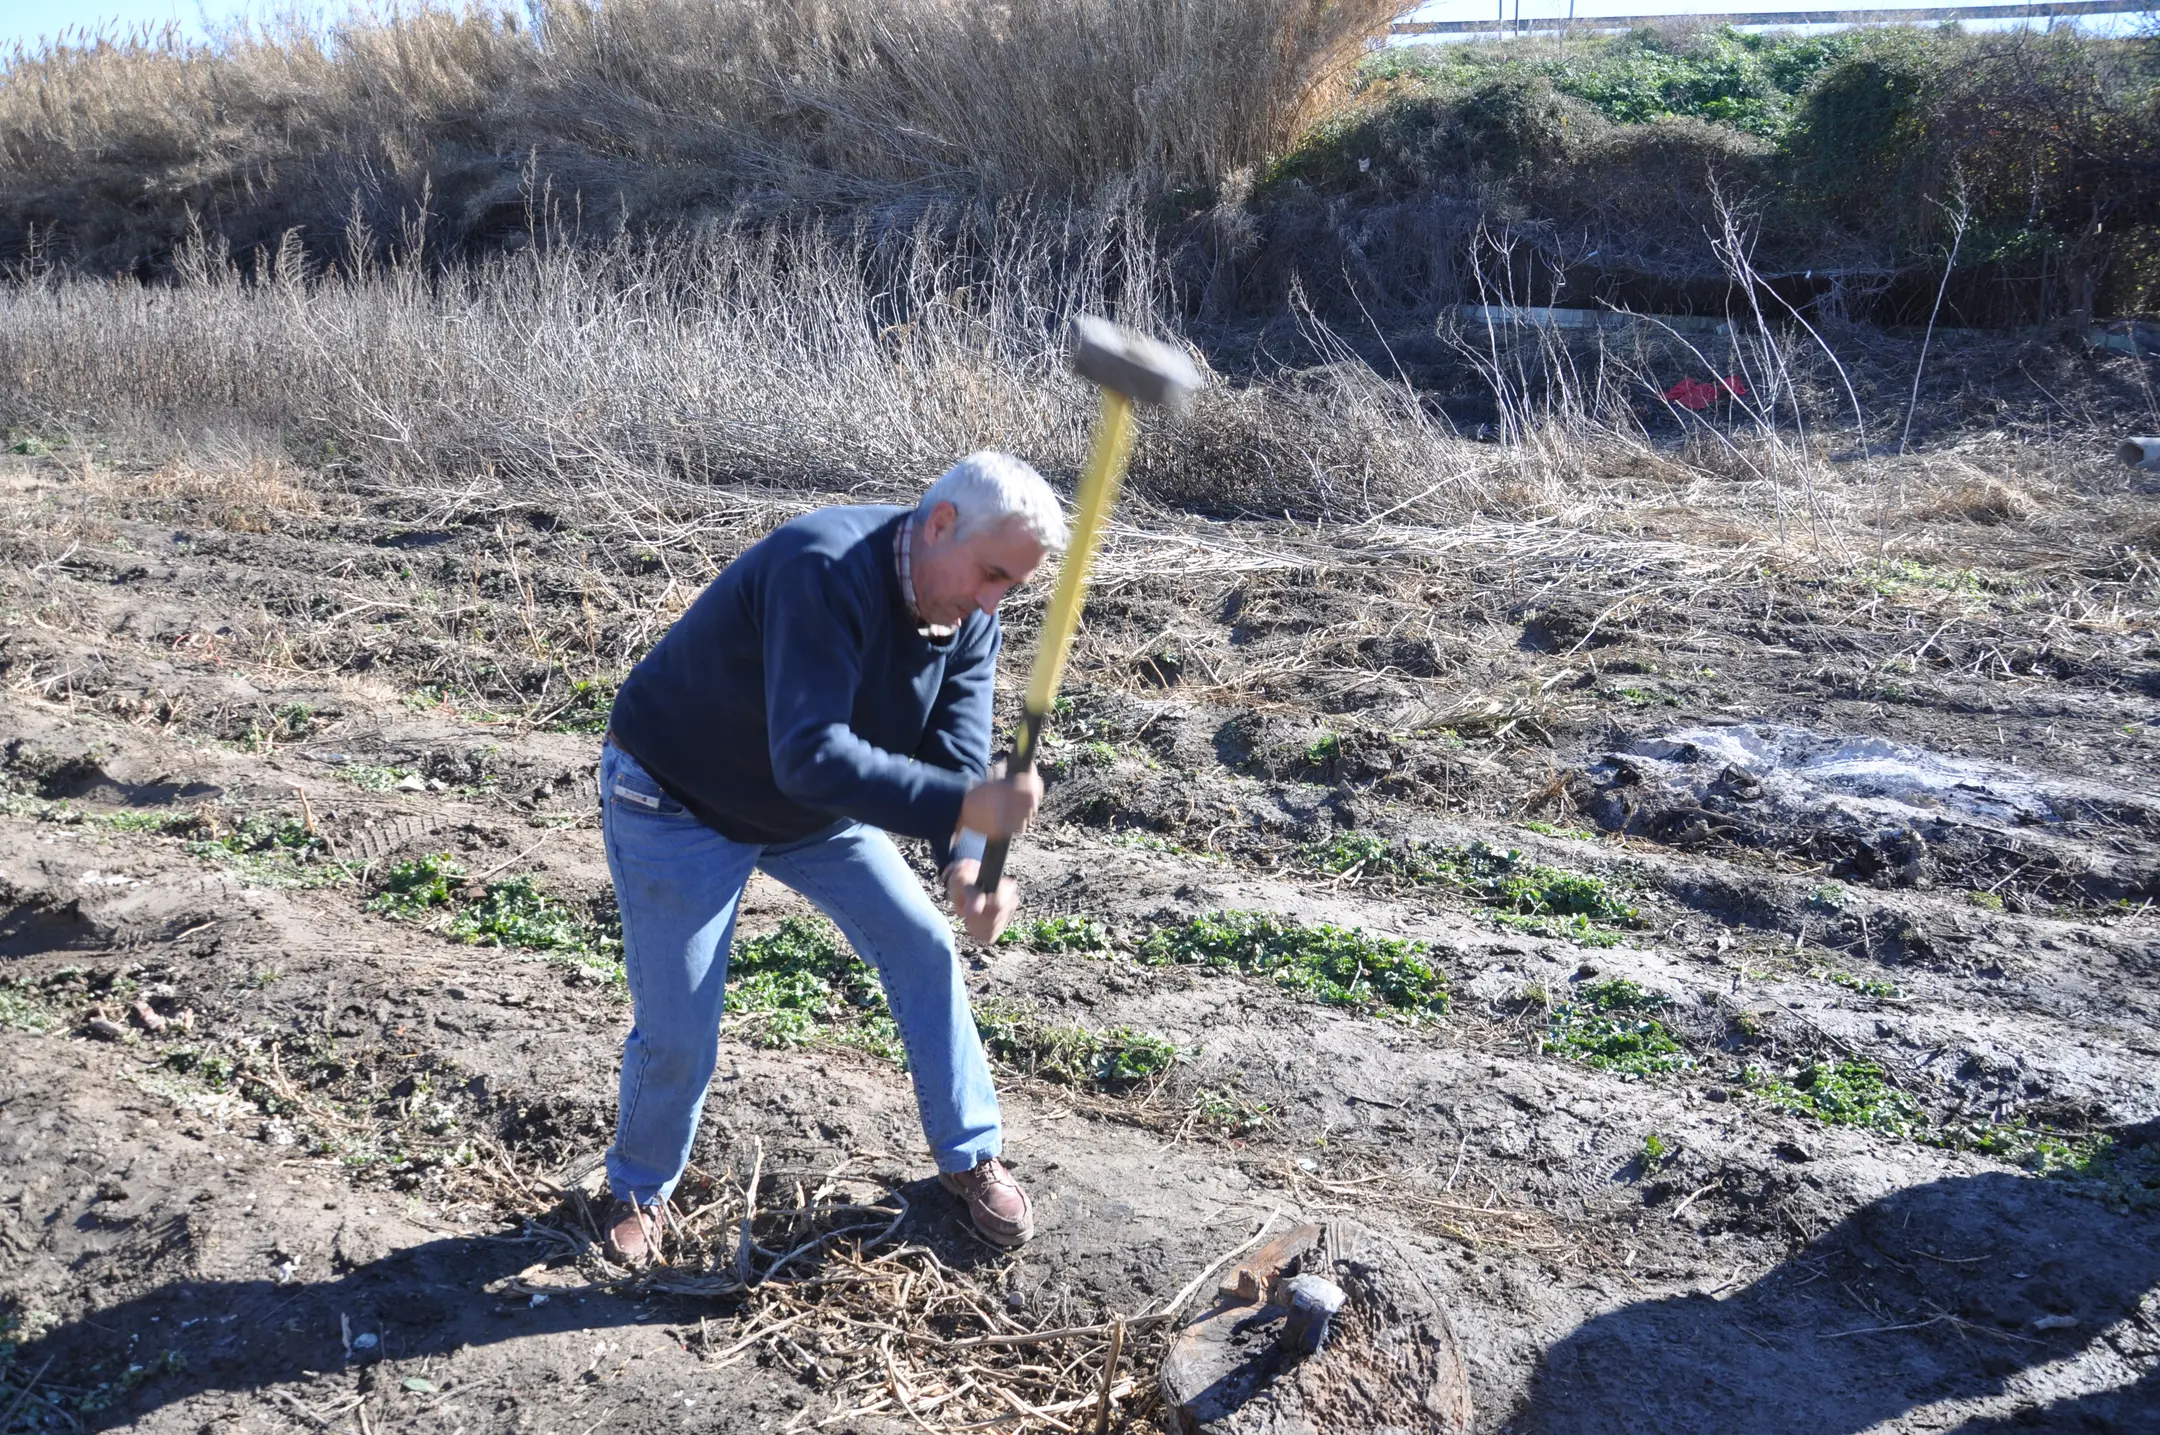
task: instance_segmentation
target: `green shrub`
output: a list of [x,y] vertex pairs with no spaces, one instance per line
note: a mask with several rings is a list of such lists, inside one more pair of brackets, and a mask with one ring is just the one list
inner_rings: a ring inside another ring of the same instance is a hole
[[1724,26],[1677,36],[1646,27],[1621,38],[1578,40],[1559,56],[1544,46],[1494,44],[1433,46],[1394,50],[1367,62],[1362,77],[1366,89],[1454,92],[1489,82],[1492,76],[1543,78],[1558,92],[1580,101],[1617,125],[1642,125],[1682,116],[1717,123],[1762,136],[1775,136],[1787,123],[1792,102],[1822,70],[1853,48],[1852,34],[1807,37],[1742,33]]
[[1354,192],[1378,197],[1408,195],[1463,178],[1515,182],[1562,169],[1606,124],[1590,107],[1560,93],[1544,75],[1511,73],[1478,82],[1462,93],[1400,93],[1324,121],[1265,175],[1259,192],[1264,197],[1294,182],[1329,192]]

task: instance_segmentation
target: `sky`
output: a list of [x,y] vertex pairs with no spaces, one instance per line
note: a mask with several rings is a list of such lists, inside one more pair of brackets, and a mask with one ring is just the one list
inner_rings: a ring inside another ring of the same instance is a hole
[[[310,17],[344,13],[347,0],[0,0],[0,55],[20,43],[32,48],[67,31],[108,25],[122,27],[176,22],[187,38],[203,40],[211,29],[246,15],[295,12]],[[1841,0],[1577,0],[1575,12],[1579,19],[1600,15],[1661,13],[1667,14],[1837,7]],[[1484,18],[1494,15],[1500,0],[1432,0],[1405,18],[1441,20]],[[1569,0],[1520,0],[1524,18],[1567,15]],[[2081,18],[2081,28],[2103,31],[2120,27],[2126,33],[2133,16]],[[1892,4],[1921,5],[1933,0],[1885,0]],[[1511,19],[1517,0],[1506,0]]]
[[[1932,8],[1962,4],[2002,3],[2002,0],[1571,0],[1444,0],[1430,0],[1404,16],[1405,20],[1458,21],[1495,19],[1504,5],[1508,19],[1561,19],[1572,13],[1579,22],[1601,16],[1680,15],[1691,13],[1741,14],[1747,12],[1889,8]],[[2079,16],[2065,21],[2094,34],[2131,34],[2140,32],[2142,16],[2128,14]],[[2046,27],[2046,20],[1964,22],[1968,30],[2008,28],[2020,24]],[[1784,27],[1811,30],[1832,27]],[[2159,9],[2160,0],[2150,0]]]
[[0,0],[0,53],[19,42],[32,48],[65,32],[108,25],[122,28],[178,22],[184,35],[197,41],[206,38],[209,29],[243,16],[295,10],[307,16],[344,12],[343,0],[279,0],[274,6],[257,0],[137,0]]

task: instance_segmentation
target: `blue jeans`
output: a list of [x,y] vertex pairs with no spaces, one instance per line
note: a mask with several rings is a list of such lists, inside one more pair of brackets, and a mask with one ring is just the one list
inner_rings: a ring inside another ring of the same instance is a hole
[[906,1051],[923,1128],[940,1171],[960,1172],[1001,1151],[1001,1116],[948,923],[885,833],[845,820],[798,842],[767,846],[734,842],[706,825],[665,793],[634,758],[609,741],[600,766],[605,850],[620,909],[634,1024],[623,1049],[616,1138],[605,1159],[610,1187],[617,1196],[647,1204],[670,1195],[688,1160],[716,1060],[731,939],[742,890],[757,867],[812,901],[877,972]]

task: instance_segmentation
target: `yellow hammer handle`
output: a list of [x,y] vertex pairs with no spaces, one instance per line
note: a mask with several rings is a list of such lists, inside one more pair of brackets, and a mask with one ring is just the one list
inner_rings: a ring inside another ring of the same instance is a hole
[[[1033,767],[1038,739],[1059,687],[1082,610],[1089,572],[1104,520],[1115,504],[1132,438],[1132,402],[1122,393],[1105,387],[1091,453],[1076,495],[1077,510],[1057,582],[1045,618],[1009,766],[1013,774]],[[1001,878],[1011,839],[997,839],[987,844],[976,881],[979,891],[994,892]]]
[[1025,709],[1039,716],[1047,714],[1059,688],[1082,609],[1089,572],[1104,521],[1116,501],[1132,436],[1132,404],[1124,394],[1105,388],[1102,397],[1102,410],[1089,461],[1077,492],[1077,511],[1059,576],[1046,616],[1025,699]]

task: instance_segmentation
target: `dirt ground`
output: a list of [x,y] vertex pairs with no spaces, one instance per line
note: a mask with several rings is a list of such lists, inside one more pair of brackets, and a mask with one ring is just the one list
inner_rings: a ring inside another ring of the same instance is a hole
[[[2160,500],[2122,471],[2049,459],[2047,486],[2005,490],[2020,455],[1916,481],[1884,529],[1770,538],[1682,495],[1593,527],[1496,523],[1442,530],[1134,517],[1109,551],[1058,733],[1047,821],[1015,856],[1039,924],[969,962],[983,1009],[1010,1017],[1002,1061],[1011,1160],[1038,1200],[1040,1239],[1013,1256],[974,1243],[930,1178],[905,1075],[856,1020],[730,1023],[682,1216],[703,1243],[651,1283],[599,1267],[587,1208],[629,1011],[613,966],[592,779],[608,686],[725,559],[810,498],[742,492],[631,524],[522,500],[436,508],[273,464],[221,473],[71,452],[4,459],[0,867],[0,1430],[562,1432],[1091,1428],[1092,1405],[1044,1406],[1100,1362],[1102,1322],[1156,1311],[1270,1218],[1350,1216],[1395,1242],[1453,1316],[1481,1432],[2160,1431],[2160,660]],[[1190,957],[1196,918],[1267,913],[1240,930],[1361,936],[1347,984]],[[881,1213],[751,1291],[729,1291],[730,1225],[759,1185],[761,1247],[843,1211]],[[1380,937],[1416,943],[1449,997],[1410,1016],[1379,996]],[[1134,1325],[1114,1428],[1159,1429],[1148,1395],[1165,1323]],[[465,884],[401,918],[381,898],[430,855],[454,860]],[[1062,1059],[1077,1034],[1161,1055],[1128,1072]],[[768,934],[808,909],[760,877],[743,934]],[[524,915],[490,924],[456,914],[505,881]],[[1015,682],[1038,609],[1011,615]],[[1087,1337],[964,1344],[1076,1328]]]

